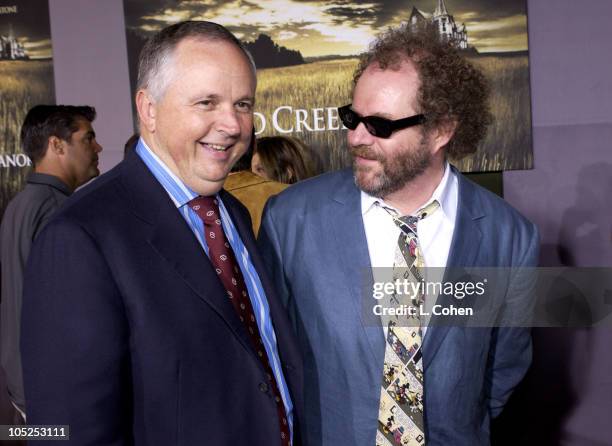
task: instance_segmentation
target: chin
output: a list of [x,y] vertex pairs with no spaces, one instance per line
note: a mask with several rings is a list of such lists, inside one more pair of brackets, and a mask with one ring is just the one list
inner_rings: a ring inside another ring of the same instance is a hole
[[380,182],[375,178],[371,178],[367,179],[363,176],[355,175],[355,182],[358,188],[363,191],[373,196],[378,196],[377,193],[380,187]]
[[379,182],[379,178],[380,174],[376,172],[371,168],[363,168],[355,167],[353,171],[356,183],[359,185],[369,186],[369,188]]
[[202,196],[209,196],[214,195],[222,189],[225,178],[224,177],[220,179],[213,179],[197,178],[192,180],[188,182],[183,180],[184,183],[191,189],[198,194]]

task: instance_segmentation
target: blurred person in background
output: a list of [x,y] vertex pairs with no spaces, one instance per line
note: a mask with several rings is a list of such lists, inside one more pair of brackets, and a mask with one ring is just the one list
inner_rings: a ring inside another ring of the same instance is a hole
[[233,168],[224,185],[224,189],[233,195],[248,209],[252,222],[253,230],[256,236],[259,230],[263,209],[269,197],[277,194],[284,190],[288,185],[259,176],[251,172],[251,167],[256,137],[253,129],[250,146],[247,151],[236,163]]
[[124,145],[124,159],[131,151],[135,150],[136,146],[137,146],[140,135],[139,133],[135,133],[131,136],[130,136]]
[[1,340],[2,353],[1,357],[6,376],[10,400],[25,421],[25,406],[20,349],[20,336],[23,278],[23,271],[34,240],[62,204],[74,190],[98,175],[98,154],[102,151],[91,124],[96,116],[95,108],[86,106],[51,105],[38,105],[30,109],[25,118],[21,131],[21,142],[23,150],[33,163],[34,171],[28,176],[25,188],[15,196],[6,209],[0,229],[0,250],[2,267]]
[[295,138],[280,136],[273,136],[271,137],[264,137],[257,139],[251,163],[251,168],[252,172],[264,178],[287,184],[293,184],[315,175],[309,153],[309,148],[301,141]]

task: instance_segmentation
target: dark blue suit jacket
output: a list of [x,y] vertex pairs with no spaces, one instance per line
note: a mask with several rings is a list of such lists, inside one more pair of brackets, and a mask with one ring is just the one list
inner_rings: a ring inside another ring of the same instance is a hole
[[[350,169],[321,176],[293,186],[268,202],[259,235],[260,247],[284,304],[288,309],[297,334],[304,359],[305,407],[301,421],[305,442],[310,446],[333,446],[338,445],[371,446],[375,444],[385,345],[382,327],[364,319],[363,290],[372,290],[372,272],[361,210],[361,199]],[[471,328],[459,326],[430,326],[423,342],[425,385],[424,400],[427,446],[462,446],[489,445],[489,419],[499,414],[513,389],[524,376],[531,360],[531,340],[529,330],[518,328]],[[501,199],[466,179],[458,173],[458,207],[456,223],[447,266],[460,267],[515,267],[536,265],[539,245],[536,227]],[[505,305],[519,307],[530,304],[519,299],[524,293],[509,287],[501,295]]]
[[[23,310],[22,348],[27,414],[29,424],[70,424],[71,445],[104,445],[280,445],[280,435],[276,406],[263,368],[209,260],[190,229],[166,193],[135,152],[122,163],[74,196],[35,242],[26,274]],[[222,198],[258,272],[268,299],[285,375],[298,416],[301,404],[302,364],[286,314],[277,299],[256,249],[248,212],[237,200],[222,190]]]

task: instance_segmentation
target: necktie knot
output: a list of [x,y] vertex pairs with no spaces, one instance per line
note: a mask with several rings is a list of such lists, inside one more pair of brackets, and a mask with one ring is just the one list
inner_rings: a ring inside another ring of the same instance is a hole
[[220,216],[218,201],[215,196],[199,196],[188,202],[188,204],[192,210],[193,209],[202,220],[206,223],[211,223],[215,222],[220,219],[219,214]]
[[401,229],[406,228],[416,234],[417,230],[417,225],[418,221],[423,219],[431,215],[438,210],[440,206],[438,201],[434,200],[426,206],[418,210],[415,215],[409,215],[405,216],[397,217],[397,212],[393,209],[383,207],[392,217],[397,226]]
[[407,226],[409,227],[411,231],[416,232],[416,225],[419,219],[417,216],[413,216],[409,215],[410,216],[404,216],[398,217],[394,219],[396,225],[400,227],[400,230],[403,226]]

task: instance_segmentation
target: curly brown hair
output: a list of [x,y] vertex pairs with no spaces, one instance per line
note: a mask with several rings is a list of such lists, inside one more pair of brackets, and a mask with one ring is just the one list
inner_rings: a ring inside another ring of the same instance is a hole
[[382,69],[397,69],[401,63],[407,59],[414,63],[419,74],[421,85],[417,98],[420,111],[427,119],[423,130],[429,130],[450,125],[456,125],[453,136],[445,147],[448,156],[455,159],[460,159],[476,151],[479,143],[483,138],[492,119],[488,104],[489,90],[488,82],[482,73],[467,60],[450,42],[441,41],[433,25],[414,30],[405,25],[395,28],[390,28],[378,36],[367,51],[360,56],[360,62],[354,74],[353,80],[355,85],[368,66],[376,62]]

